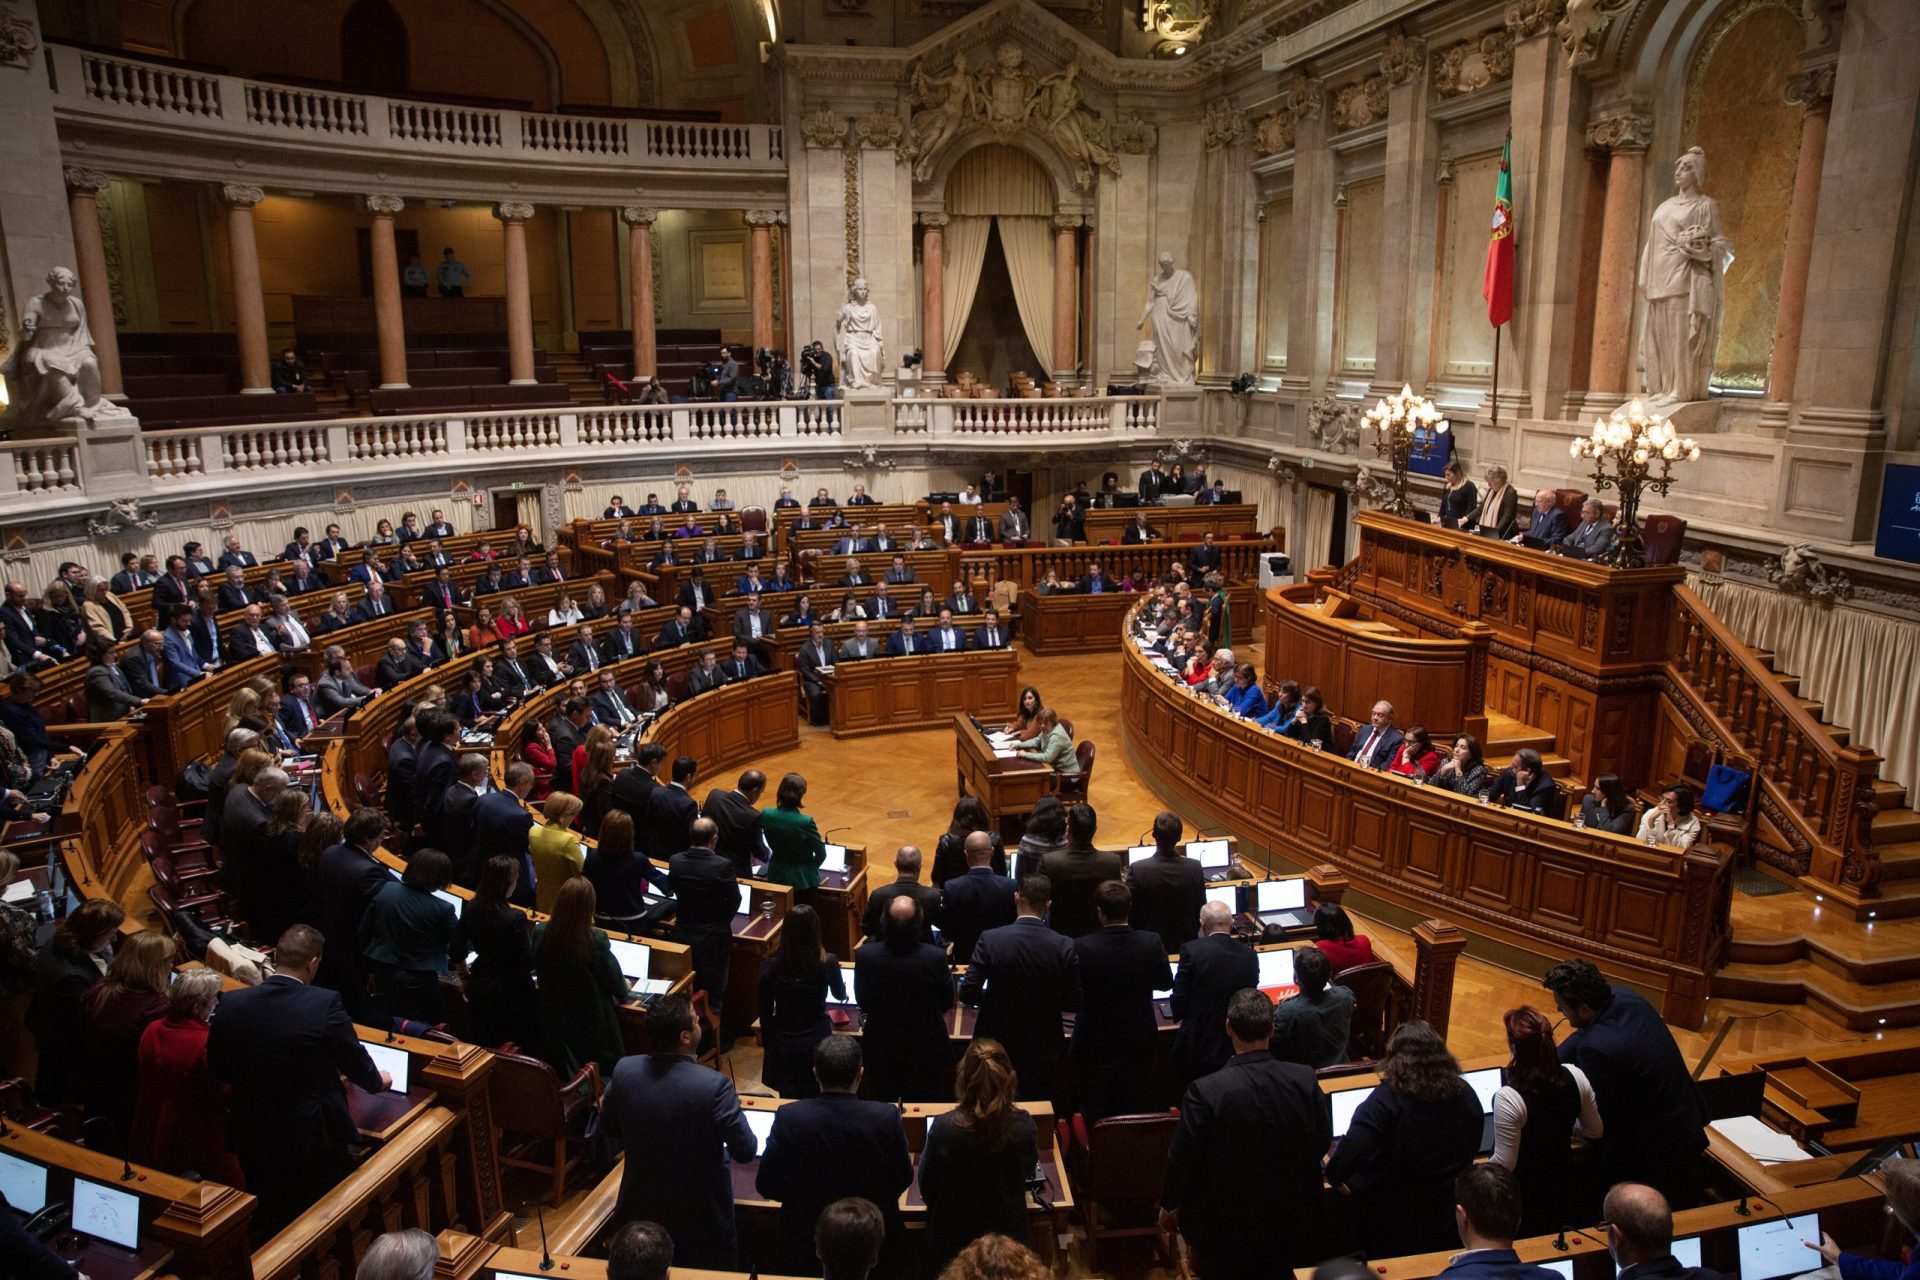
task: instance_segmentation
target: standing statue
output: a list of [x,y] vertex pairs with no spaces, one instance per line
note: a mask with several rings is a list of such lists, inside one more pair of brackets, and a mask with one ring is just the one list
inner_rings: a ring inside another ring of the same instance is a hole
[[29,300],[22,316],[19,341],[0,373],[4,375],[13,401],[7,424],[16,431],[50,428],[64,418],[126,417],[126,410],[104,397],[83,301],[77,294],[77,276],[68,268],[56,267],[46,275],[48,291]]
[[945,75],[929,76],[921,64],[916,63],[911,76],[912,102],[918,107],[911,119],[911,144],[916,158],[915,177],[922,182],[930,179],[934,159],[939,151],[977,112],[974,78],[969,74],[965,52],[957,52],[951,69]]
[[1707,157],[1695,146],[1677,159],[1674,172],[1676,192],[1654,210],[1641,269],[1641,285],[1648,304],[1642,350],[1647,395],[1656,406],[1707,400],[1723,311],[1725,272],[1733,257],[1716,201],[1702,193]]
[[877,308],[870,300],[868,282],[862,277],[853,280],[848,301],[840,308],[835,323],[836,343],[841,363],[842,386],[849,390],[860,390],[880,383],[885,355],[885,345]]
[[1152,380],[1161,384],[1190,385],[1195,381],[1195,352],[1199,331],[1197,289],[1190,273],[1174,267],[1172,253],[1162,252],[1158,258],[1158,273],[1150,282],[1148,299],[1137,329],[1145,331],[1150,321],[1154,350],[1151,372]]

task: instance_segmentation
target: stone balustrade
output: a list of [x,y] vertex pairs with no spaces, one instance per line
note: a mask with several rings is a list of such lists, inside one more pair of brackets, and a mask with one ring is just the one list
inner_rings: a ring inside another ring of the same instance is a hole
[[1159,425],[1161,397],[1147,395],[1045,398],[959,399],[898,398],[892,401],[894,435],[907,437],[926,436],[954,439],[1061,437],[1122,438],[1155,434]]
[[56,111],[63,122],[156,126],[174,134],[213,135],[279,145],[302,143],[399,154],[419,160],[478,159],[524,163],[620,160],[637,167],[783,174],[786,162],[782,129],[774,125],[648,121],[621,117],[549,113],[411,100],[259,81],[48,42]]

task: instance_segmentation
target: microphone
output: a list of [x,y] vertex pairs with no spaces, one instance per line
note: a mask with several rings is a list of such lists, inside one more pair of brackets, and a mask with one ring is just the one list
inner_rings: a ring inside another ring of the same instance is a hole
[[823,841],[826,836],[830,836],[848,830],[852,829],[851,824],[848,824],[828,829],[823,835]]
[[1559,1228],[1559,1233],[1552,1243],[1554,1248],[1561,1251],[1566,1251],[1570,1248],[1567,1238],[1567,1228],[1563,1225]]
[[542,1248],[542,1259],[539,1265],[539,1271],[548,1272],[554,1270],[555,1264],[549,1249],[547,1235],[544,1225],[544,1206],[536,1204],[536,1213],[540,1229]]
[[136,1180],[137,1175],[127,1158],[123,1156],[123,1169],[120,1177],[120,1181],[125,1182]]

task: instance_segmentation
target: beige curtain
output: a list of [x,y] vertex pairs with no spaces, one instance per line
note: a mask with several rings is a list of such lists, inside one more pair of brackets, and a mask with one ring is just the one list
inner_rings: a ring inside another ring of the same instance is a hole
[[990,216],[951,216],[943,238],[944,277],[942,282],[944,315],[942,319],[945,337],[943,349],[950,363],[961,338],[975,298],[993,222]]
[[1303,523],[1296,549],[1291,553],[1295,570],[1302,575],[1314,569],[1328,566],[1332,562],[1329,553],[1337,496],[1333,490],[1310,485],[1306,491]]
[[957,162],[946,182],[945,209],[952,216],[1008,215],[1046,217],[1057,212],[1052,179],[1033,157],[1016,148],[1004,145],[986,145],[968,153]]
[[1727,581],[1711,583],[1692,573],[1688,584],[1745,643],[1774,652],[1777,669],[1800,676],[1802,695],[1826,703],[1826,719],[1851,730],[1851,742],[1883,756],[1880,776],[1912,789],[1920,779],[1920,659],[1920,623],[1842,606],[1823,606],[1807,598]]
[[1037,217],[1015,217],[1002,215],[995,218],[1006,260],[1022,325],[1041,367],[1033,371],[1036,381],[1045,381],[1050,375],[1054,349],[1053,284],[1053,239],[1050,219]]
[[539,489],[525,489],[516,494],[516,523],[529,527],[545,544],[544,522],[544,505],[542,493]]

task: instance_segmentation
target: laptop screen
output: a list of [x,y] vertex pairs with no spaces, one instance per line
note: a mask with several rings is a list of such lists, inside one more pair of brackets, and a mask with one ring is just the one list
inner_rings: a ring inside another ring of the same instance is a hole
[[71,1228],[82,1234],[133,1251],[139,1250],[139,1196],[78,1177],[74,1179]]
[[755,1135],[759,1151],[764,1154],[773,1126],[776,1113],[771,1111],[743,1110],[743,1114],[749,1127]]
[[1295,985],[1294,968],[1294,952],[1289,947],[1255,952],[1258,965],[1258,985],[1262,990]]
[[1218,902],[1222,904],[1232,913],[1238,914],[1238,889],[1234,886],[1227,886],[1210,887],[1206,889],[1206,901],[1211,902]]
[[1356,1112],[1373,1091],[1373,1086],[1333,1092],[1329,1095],[1332,1115],[1332,1136],[1337,1139],[1346,1135]]
[[449,904],[453,908],[457,920],[462,915],[464,900],[458,896],[445,890],[435,890],[433,896]]
[[645,944],[609,939],[609,945],[623,975],[630,980],[637,980],[648,976],[651,948]]
[[1566,1280],[1574,1280],[1574,1268],[1572,1259],[1553,1259],[1542,1261],[1539,1265],[1555,1272]]
[[1736,1235],[1740,1267],[1740,1280],[1779,1280],[1783,1277],[1796,1276],[1820,1268],[1824,1263],[1817,1249],[1806,1242],[1820,1240],[1819,1214],[1811,1213],[1740,1227]]
[[1262,882],[1256,885],[1256,912],[1262,913],[1298,910],[1305,906],[1306,882],[1304,878],[1294,878]]
[[0,1153],[0,1192],[14,1211],[24,1215],[36,1214],[46,1207],[47,1197],[48,1172],[44,1166],[7,1153]]
[[[1170,999],[1172,994],[1172,987],[1167,989],[1153,991],[1154,1000],[1163,1000]],[[1170,970],[1177,979],[1178,965],[1178,960],[1171,960],[1169,964]]]
[[403,1049],[386,1045],[363,1042],[362,1046],[370,1056],[376,1069],[387,1072],[391,1078],[391,1092],[404,1094],[408,1091],[410,1072],[410,1055]]
[[848,870],[847,849],[842,845],[829,843],[824,845],[825,857],[820,870],[845,874]]
[[1198,861],[1204,869],[1226,869],[1230,864],[1230,846],[1228,841],[1223,839],[1189,841],[1186,847],[1186,855]]
[[1136,864],[1154,855],[1155,845],[1137,845],[1129,848],[1127,858],[1129,866]]
[[735,914],[744,915],[751,914],[751,899],[752,891],[750,886],[743,884],[738,886],[739,898]]
[[1483,1114],[1492,1114],[1494,1095],[1502,1085],[1502,1072],[1500,1068],[1486,1068],[1463,1073],[1463,1078],[1479,1099]]

